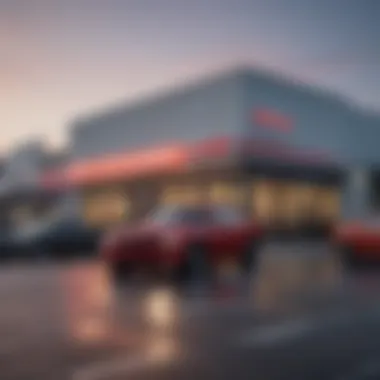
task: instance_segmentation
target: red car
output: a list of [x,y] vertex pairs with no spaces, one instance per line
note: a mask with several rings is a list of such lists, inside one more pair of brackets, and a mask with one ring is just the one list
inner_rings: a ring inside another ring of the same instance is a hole
[[249,271],[253,265],[258,246],[264,231],[253,221],[245,218],[232,207],[214,206],[198,206],[164,207],[151,214],[143,223],[133,226],[124,226],[107,234],[101,244],[100,249],[100,254],[115,278],[119,278],[139,266],[154,268],[166,274],[172,275],[179,279],[199,278],[211,274],[218,265],[230,263]]
[[366,221],[359,221],[342,224],[343,225],[337,227],[334,236],[334,240],[336,244],[340,249],[344,257],[344,262],[351,266],[365,262],[376,261],[380,262],[380,220],[368,220]]

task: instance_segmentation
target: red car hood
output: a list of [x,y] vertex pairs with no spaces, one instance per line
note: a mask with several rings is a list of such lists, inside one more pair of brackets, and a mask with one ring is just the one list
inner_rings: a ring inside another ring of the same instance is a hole
[[129,237],[133,238],[135,237],[137,238],[149,236],[155,236],[161,232],[162,230],[163,229],[156,225],[152,225],[144,224],[142,225],[141,225],[126,227],[123,229],[123,233],[125,237]]
[[115,255],[122,253],[123,256],[129,255],[140,254],[145,251],[151,251],[159,241],[159,238],[161,229],[156,226],[141,225],[137,226],[125,226],[121,228],[115,229],[106,235],[101,245],[100,250],[102,254],[111,258]]
[[162,230],[160,227],[155,225],[142,224],[138,225],[125,226],[115,229],[110,232],[106,238],[107,241],[113,241],[118,240],[122,238],[123,241],[128,240],[133,240],[147,239],[152,238],[159,235]]

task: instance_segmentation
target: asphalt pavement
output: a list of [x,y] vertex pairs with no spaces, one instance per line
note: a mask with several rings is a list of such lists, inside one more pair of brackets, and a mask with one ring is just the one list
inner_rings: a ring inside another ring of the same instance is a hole
[[[98,262],[78,262],[65,264],[11,265],[0,268],[0,380],[102,380],[141,379],[261,379],[265,380],[290,379],[380,379],[380,270],[344,274],[344,281],[334,287],[294,298],[292,302],[281,292],[279,299],[273,298],[269,308],[257,307],[263,303],[253,288],[258,286],[257,282],[239,277],[225,278],[214,284],[193,284],[181,289],[141,277],[117,286],[111,281],[103,267]],[[276,287],[276,277],[272,277],[270,291],[259,294],[261,298],[270,297]],[[284,288],[284,283],[278,283],[278,288]]]

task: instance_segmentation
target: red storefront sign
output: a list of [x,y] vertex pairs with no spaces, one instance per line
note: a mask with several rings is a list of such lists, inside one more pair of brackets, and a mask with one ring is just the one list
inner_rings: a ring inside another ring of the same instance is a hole
[[227,137],[218,137],[187,144],[174,144],[164,147],[147,149],[135,152],[127,153],[122,153],[97,159],[79,162],[72,164],[61,170],[48,172],[43,175],[40,182],[43,187],[53,188],[57,187],[89,185],[106,181],[114,181],[152,173],[157,174],[167,172],[173,172],[186,170],[194,161],[201,160],[205,160],[209,158],[220,158],[228,156],[230,151],[231,139]]
[[330,163],[334,161],[327,153],[295,148],[280,142],[267,141],[255,139],[247,139],[242,141],[228,136],[219,137],[206,139],[198,142],[185,144],[175,144],[165,147],[148,149],[136,152],[119,154],[71,164],[61,170],[48,172],[43,175],[40,182],[42,187],[49,188],[61,188],[67,186],[72,187],[96,184],[98,183],[128,179],[149,174],[173,173],[188,170],[194,163],[211,160],[233,159],[233,151],[238,147],[237,153],[242,155],[246,158],[258,158],[284,160],[295,163],[311,164]]
[[76,185],[96,183],[103,181],[116,180],[141,174],[154,173],[158,173],[168,171],[173,171],[181,169],[186,165],[187,159],[186,151],[180,146],[170,146],[172,147],[158,148],[133,153],[123,154],[119,154],[91,161],[76,163],[66,168],[65,173],[66,180],[71,184]]
[[284,132],[290,132],[294,127],[294,122],[292,118],[280,112],[267,108],[260,108],[253,110],[252,117],[252,122],[257,126],[266,128],[277,131]]

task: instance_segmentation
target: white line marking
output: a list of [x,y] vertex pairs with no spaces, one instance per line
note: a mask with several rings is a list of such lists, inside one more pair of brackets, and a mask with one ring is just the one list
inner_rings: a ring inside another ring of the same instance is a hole
[[113,376],[122,375],[128,373],[142,370],[149,367],[152,363],[147,357],[142,355],[128,358],[124,356],[102,362],[95,363],[89,366],[82,369],[76,371],[72,376],[72,380],[104,380],[112,378]]
[[302,337],[311,332],[318,331],[336,326],[342,327],[343,326],[353,324],[356,320],[354,315],[345,310],[341,310],[329,315],[312,316],[294,321],[290,321],[279,324],[263,327],[258,326],[243,333],[238,338],[237,343],[241,346],[249,347],[260,346],[268,346],[281,343]]
[[255,346],[262,346],[271,345],[298,338],[316,329],[317,326],[313,320],[297,320],[299,321],[294,321],[266,327],[258,327],[253,330],[245,331],[238,339],[238,344],[246,347]]

